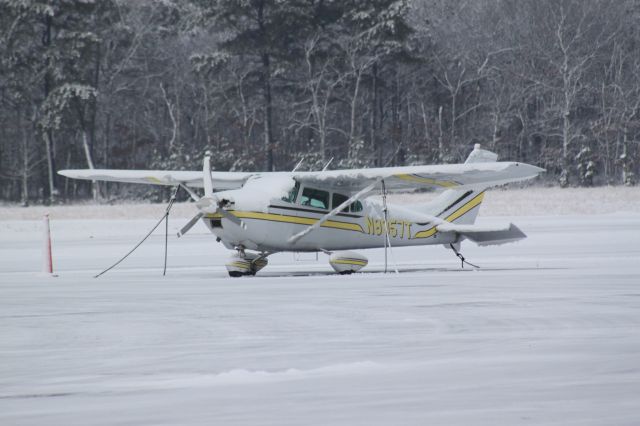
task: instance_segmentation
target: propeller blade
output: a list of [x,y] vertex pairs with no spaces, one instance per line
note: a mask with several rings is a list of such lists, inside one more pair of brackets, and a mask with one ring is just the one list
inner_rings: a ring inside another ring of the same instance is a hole
[[190,220],[177,234],[178,237],[180,237],[188,232],[204,215],[204,213],[200,212],[202,213],[199,213]]
[[225,210],[221,204],[222,202],[215,197],[213,190],[213,183],[211,175],[210,156],[206,155],[203,162],[203,177],[204,195],[196,204],[200,211],[204,213],[218,213],[230,221],[246,230],[246,225],[244,222],[234,215]]
[[180,184],[180,185],[184,190],[188,192],[189,196],[191,197],[193,201],[197,202],[202,197],[200,197],[190,188],[186,185],[184,184]]
[[213,197],[213,183],[211,175],[210,156],[206,155],[204,158],[203,167],[203,179],[204,193],[204,197]]

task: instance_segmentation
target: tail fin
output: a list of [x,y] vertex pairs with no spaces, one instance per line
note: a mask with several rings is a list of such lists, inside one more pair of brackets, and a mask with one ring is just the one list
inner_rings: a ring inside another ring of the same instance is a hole
[[[459,190],[453,189],[446,190],[427,205],[420,208],[426,211],[430,214],[436,216],[450,222],[467,225],[474,224],[484,197],[486,187],[482,188],[470,189],[463,189]],[[496,162],[498,158],[497,154],[486,150],[481,149],[480,145],[476,144],[464,164],[473,163],[481,163]]]
[[485,188],[478,190],[447,190],[431,202],[439,210],[432,210],[432,214],[449,222],[468,225],[475,223],[482,202],[484,197]]

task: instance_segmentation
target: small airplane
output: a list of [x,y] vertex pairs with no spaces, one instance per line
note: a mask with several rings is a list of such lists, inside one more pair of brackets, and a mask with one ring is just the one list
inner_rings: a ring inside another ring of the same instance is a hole
[[[368,264],[368,258],[352,250],[423,245],[443,245],[453,250],[464,263],[464,258],[459,252],[461,242],[467,239],[481,246],[507,243],[526,238],[525,234],[513,224],[489,227],[474,225],[485,191],[491,187],[533,178],[545,170],[535,166],[517,162],[498,162],[496,154],[483,149],[477,143],[464,164],[430,165],[341,170],[275,172],[225,172],[211,171],[209,154],[205,157],[202,171],[123,170],[104,169],[62,170],[58,174],[71,178],[90,180],[164,185],[184,188],[195,202],[198,212],[178,233],[179,238],[201,220],[223,245],[234,252],[225,266],[232,277],[253,275],[266,266],[268,256],[278,252],[322,252],[330,255],[329,262],[335,271],[342,274],[357,272]],[[387,191],[405,191],[417,189],[439,189],[443,192],[428,203],[401,206],[387,204]],[[201,198],[192,188],[203,188],[204,194]]]

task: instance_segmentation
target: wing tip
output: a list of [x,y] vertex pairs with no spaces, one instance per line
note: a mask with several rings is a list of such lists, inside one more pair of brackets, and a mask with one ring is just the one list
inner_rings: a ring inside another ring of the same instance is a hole
[[74,172],[78,170],[64,169],[66,170],[61,170],[57,171],[57,174],[63,176],[67,177],[69,178],[74,177]]

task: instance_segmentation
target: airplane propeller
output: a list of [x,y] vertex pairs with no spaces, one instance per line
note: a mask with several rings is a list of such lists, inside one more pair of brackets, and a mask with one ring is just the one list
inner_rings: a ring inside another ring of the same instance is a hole
[[204,215],[204,213],[198,213],[198,214],[188,221],[186,225],[182,227],[178,233],[177,234],[178,237],[180,237],[188,232]]
[[206,154],[203,164],[203,176],[204,196],[196,201],[196,206],[199,212],[181,228],[177,235],[179,237],[185,234],[206,214],[219,214],[240,227],[246,230],[246,224],[236,216],[227,211],[224,207],[228,201],[222,200],[215,196],[213,189],[213,183],[210,170],[210,156]]

